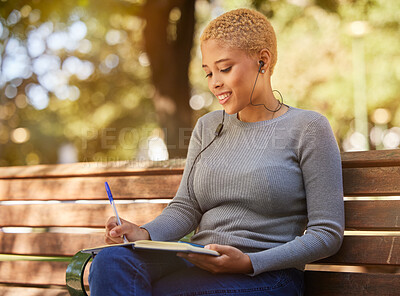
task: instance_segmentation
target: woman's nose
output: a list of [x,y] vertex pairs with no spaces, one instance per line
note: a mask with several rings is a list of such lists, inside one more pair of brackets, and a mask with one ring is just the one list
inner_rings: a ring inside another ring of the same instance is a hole
[[222,86],[223,84],[221,80],[216,78],[213,80],[213,88],[218,88]]

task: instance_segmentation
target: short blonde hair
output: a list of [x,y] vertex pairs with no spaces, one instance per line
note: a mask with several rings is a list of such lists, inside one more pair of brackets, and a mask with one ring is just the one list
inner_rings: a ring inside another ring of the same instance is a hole
[[230,47],[242,49],[250,55],[256,54],[263,49],[267,49],[271,54],[270,73],[272,75],[277,59],[277,44],[275,32],[272,26],[266,17],[262,14],[254,10],[246,9],[241,8],[227,12],[216,18],[209,23],[201,35],[200,40],[202,42],[211,39],[221,41]]

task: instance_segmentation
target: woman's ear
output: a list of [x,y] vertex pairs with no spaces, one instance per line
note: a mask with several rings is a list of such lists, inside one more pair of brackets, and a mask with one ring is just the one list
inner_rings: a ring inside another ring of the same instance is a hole
[[264,69],[265,71],[269,71],[270,69],[271,58],[271,54],[269,50],[267,49],[262,49],[259,53],[258,58],[259,56],[259,61],[262,61],[264,64],[265,65],[261,68]]

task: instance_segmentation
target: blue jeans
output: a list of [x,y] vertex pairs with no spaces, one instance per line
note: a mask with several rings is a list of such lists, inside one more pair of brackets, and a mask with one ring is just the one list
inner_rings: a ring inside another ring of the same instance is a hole
[[302,295],[304,284],[303,272],[296,269],[290,269],[267,272],[252,277],[244,274],[213,274],[199,268],[170,252],[136,251],[128,247],[111,247],[103,250],[95,257],[90,268],[89,281],[91,296],[99,296],[104,295],[111,296],[118,295],[129,296],[138,295],[142,296],[151,295],[160,295],[164,296],[177,295],[184,296],[207,295],[244,295],[248,296],[265,295]]

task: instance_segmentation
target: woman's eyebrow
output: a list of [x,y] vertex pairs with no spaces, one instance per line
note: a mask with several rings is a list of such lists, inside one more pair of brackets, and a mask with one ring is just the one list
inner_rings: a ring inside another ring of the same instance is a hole
[[[229,61],[232,59],[226,58],[218,60],[214,63],[217,64],[223,62]],[[202,68],[209,67],[206,65],[202,65]]]
[[223,62],[231,60],[228,58],[223,58],[225,59],[221,59],[215,62],[215,64],[216,64]]

